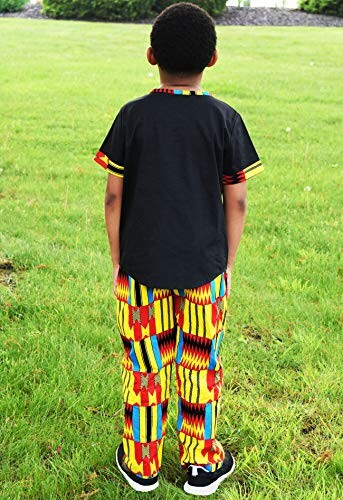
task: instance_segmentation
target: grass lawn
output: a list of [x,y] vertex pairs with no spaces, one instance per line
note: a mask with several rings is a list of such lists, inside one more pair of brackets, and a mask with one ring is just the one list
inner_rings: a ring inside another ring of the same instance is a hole
[[[103,212],[106,172],[92,160],[120,106],[159,85],[157,68],[148,65],[145,56],[151,26],[6,18],[0,19],[1,68],[0,75],[1,259],[12,268],[1,270],[0,483],[3,498],[138,498],[116,471],[114,452],[122,433],[120,361],[123,350],[116,327],[115,298],[112,294],[112,268]],[[342,419],[340,415],[341,391],[341,310],[340,223],[342,192],[340,169],[342,161],[342,93],[340,57],[343,51],[343,31],[337,28],[269,27],[217,27],[219,63],[205,71],[202,87],[241,112],[266,171],[248,182],[248,215],[233,273],[226,330],[221,351],[226,374],[217,437],[237,458],[237,472],[218,489],[216,499],[307,499],[342,498]],[[178,466],[176,423],[176,388],[174,379],[160,488],[150,498],[187,499],[181,488],[185,479]]]

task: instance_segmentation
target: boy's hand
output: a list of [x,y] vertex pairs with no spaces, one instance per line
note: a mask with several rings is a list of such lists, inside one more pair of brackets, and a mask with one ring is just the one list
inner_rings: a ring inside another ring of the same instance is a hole
[[231,289],[231,268],[229,267],[228,266],[225,272],[226,284],[226,296],[229,297]]
[[116,297],[117,280],[120,267],[120,264],[116,264],[118,265],[113,265],[113,292]]

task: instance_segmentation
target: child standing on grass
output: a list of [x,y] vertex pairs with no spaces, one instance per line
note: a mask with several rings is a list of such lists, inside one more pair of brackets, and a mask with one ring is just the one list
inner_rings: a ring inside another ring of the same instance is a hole
[[165,435],[172,368],[175,363],[178,405],[177,428],[179,443],[180,468],[187,470],[188,478],[184,486],[185,492],[197,495],[208,495],[216,491],[218,486],[235,468],[235,460],[216,438],[216,432],[223,378],[223,368],[219,353],[224,332],[232,269],[243,230],[247,208],[246,180],[264,170],[241,116],[234,108],[200,87],[204,69],[215,65],[218,56],[214,21],[205,10],[192,3],[180,2],[168,7],[156,18],[152,28],[147,56],[149,63],[158,66],[161,85],[146,94],[122,105],[94,160],[109,172],[105,200],[105,217],[113,264],[114,291],[116,299],[118,329],[123,342],[124,355],[121,364],[124,405],[124,429],[122,442],[116,450],[116,461],[121,474],[135,490],[144,492],[157,488]]

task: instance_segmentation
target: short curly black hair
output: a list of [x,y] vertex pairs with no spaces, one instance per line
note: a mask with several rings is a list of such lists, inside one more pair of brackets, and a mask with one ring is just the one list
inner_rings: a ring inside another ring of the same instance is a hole
[[151,47],[158,64],[160,68],[172,74],[187,74],[192,75],[201,73],[210,61],[216,47],[217,39],[214,20],[204,9],[197,5],[190,2],[179,2],[168,6],[158,15],[154,21],[150,37]]

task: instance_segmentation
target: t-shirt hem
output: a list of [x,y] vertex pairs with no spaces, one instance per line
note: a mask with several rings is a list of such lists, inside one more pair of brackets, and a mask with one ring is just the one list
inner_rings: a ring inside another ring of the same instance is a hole
[[222,271],[216,272],[210,274],[208,279],[195,281],[194,283],[189,286],[175,286],[175,284],[171,286],[167,286],[160,284],[156,282],[154,284],[148,279],[143,278],[138,278],[135,272],[128,271],[129,268],[127,268],[120,264],[120,270],[131,277],[140,284],[146,286],[150,288],[169,289],[169,290],[176,289],[188,289],[197,288],[209,283],[219,276],[225,273],[227,268],[226,263]]

